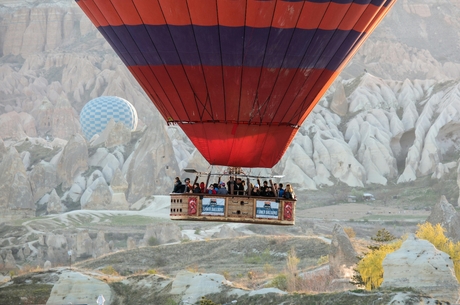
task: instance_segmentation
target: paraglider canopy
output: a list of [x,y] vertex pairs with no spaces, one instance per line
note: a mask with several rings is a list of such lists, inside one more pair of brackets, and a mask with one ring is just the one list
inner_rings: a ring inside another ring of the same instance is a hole
[[144,89],[168,123],[179,125],[210,164],[240,167],[272,167],[279,161],[307,116],[348,61],[392,6],[395,0],[268,0],[262,1],[252,0],[75,0],[111,45]]

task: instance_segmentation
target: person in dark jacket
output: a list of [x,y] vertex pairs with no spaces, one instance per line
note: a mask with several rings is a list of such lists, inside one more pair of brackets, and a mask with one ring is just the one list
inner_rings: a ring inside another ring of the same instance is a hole
[[194,183],[193,188],[193,193],[202,193],[201,190],[201,189],[198,183]]
[[296,199],[296,197],[293,189],[291,185],[289,184],[287,184],[286,187],[284,194],[284,198],[287,199]]
[[175,180],[174,187],[172,193],[182,193],[183,191],[183,186],[184,186],[181,181],[179,177],[176,177]]

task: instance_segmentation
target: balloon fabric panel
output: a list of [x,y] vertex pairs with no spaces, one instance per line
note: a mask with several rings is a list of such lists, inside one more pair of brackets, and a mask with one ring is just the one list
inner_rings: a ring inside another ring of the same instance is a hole
[[394,0],[309,0],[269,0],[263,1],[246,0],[75,0],[114,49],[156,106],[167,122],[179,125],[210,164],[249,167],[272,167],[279,161],[300,126],[345,65],[393,5]]

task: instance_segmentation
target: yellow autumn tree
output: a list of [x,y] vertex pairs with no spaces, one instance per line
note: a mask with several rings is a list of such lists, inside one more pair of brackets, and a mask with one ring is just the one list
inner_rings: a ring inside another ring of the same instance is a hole
[[398,240],[392,243],[383,245],[369,253],[366,254],[359,262],[356,269],[359,273],[364,283],[366,289],[369,290],[377,288],[382,284],[383,280],[383,268],[382,263],[387,254],[391,253],[395,251],[401,247],[402,240]]
[[460,281],[460,242],[454,243],[450,240],[444,234],[446,230],[439,223],[434,226],[430,223],[427,222],[417,226],[419,227],[416,233],[416,236],[421,239],[425,239],[434,245],[437,249],[446,253],[450,256],[453,261],[455,274],[458,281]]

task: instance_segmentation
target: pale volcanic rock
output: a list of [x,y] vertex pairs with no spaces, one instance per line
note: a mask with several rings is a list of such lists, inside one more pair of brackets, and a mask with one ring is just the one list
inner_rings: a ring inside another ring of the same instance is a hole
[[43,266],[44,270],[48,270],[53,267],[52,266],[52,265],[50,261],[48,260],[46,261],[45,262]]
[[21,35],[23,38],[21,49],[21,53],[25,58],[27,55],[40,52],[44,50],[46,39],[47,20],[46,11],[40,8],[32,8],[29,12],[29,20],[27,20],[27,27]]
[[83,230],[83,231],[78,232],[76,238],[76,252],[75,254],[77,258],[88,258],[93,256],[93,242],[87,230]]
[[231,226],[227,225],[222,225],[219,231],[212,235],[213,238],[234,238],[239,237],[244,235],[243,233],[235,231]]
[[129,236],[127,239],[127,249],[129,250],[137,248],[137,244],[135,239],[133,237]]
[[66,99],[60,99],[56,104],[54,108],[52,126],[52,132],[53,136],[59,138],[68,140],[77,133],[81,133],[80,128],[80,124],[69,101]]
[[143,197],[146,197],[156,193],[163,193],[173,185],[173,177],[177,176],[179,169],[177,165],[172,147],[169,141],[166,141],[167,137],[166,132],[154,132],[153,130],[147,129],[144,133],[142,140],[137,148],[129,158],[125,163],[129,163],[126,175],[126,179],[129,185],[127,200],[132,203]]
[[20,55],[23,42],[23,37],[27,27],[29,23],[29,18],[30,10],[26,8],[20,8],[22,9],[15,10],[10,18],[10,22],[7,22],[8,26],[5,32],[3,42],[3,54],[8,55],[6,54]]
[[343,229],[342,225],[336,224],[333,229],[332,234],[331,247],[329,253],[329,270],[331,275],[335,278],[351,278],[353,274],[353,268],[359,260],[358,258],[358,254],[354,248],[348,236]]
[[331,104],[330,105],[330,109],[335,113],[341,116],[345,116],[347,114],[348,110],[348,103],[344,87],[342,82],[337,82],[337,84],[333,95]]
[[153,237],[161,244],[174,242],[178,242],[182,239],[182,235],[181,230],[179,226],[173,223],[160,223],[156,224],[151,224],[147,225],[143,240],[144,244],[148,246],[149,238]]
[[455,242],[460,242],[460,216],[455,209],[452,204],[449,203],[444,195],[442,195],[438,203],[433,207],[430,215],[425,222],[431,223],[433,225],[440,224],[446,231],[446,236]]
[[53,104],[49,101],[48,100],[44,100],[41,104],[34,112],[36,120],[37,131],[40,136],[44,136],[52,131],[52,124],[53,120],[54,108]]
[[359,85],[348,98],[349,100],[349,112],[357,112],[363,110],[368,110],[378,108],[388,108],[397,106],[397,102],[395,94],[391,88],[381,79],[374,76],[368,73],[366,73],[361,77]]
[[0,207],[2,210],[1,218],[5,219],[14,219],[26,217],[30,217],[35,215],[35,207],[31,187],[27,175],[26,170],[18,153],[15,148],[9,148],[2,161],[0,164]]
[[82,209],[95,210],[110,210],[111,208],[112,194],[110,189],[103,177],[100,177],[92,183],[85,191],[81,197],[80,201]]
[[109,286],[106,282],[102,281],[78,272],[70,271],[62,268],[59,276],[59,280],[54,284],[50,294],[50,297],[47,302],[46,305],[63,304],[95,304],[98,295],[102,294],[106,300],[105,305],[111,305],[111,300],[112,292]]
[[105,233],[102,231],[98,231],[96,238],[93,242],[93,247],[94,251],[93,253],[93,257],[98,257],[105,254],[110,253],[110,248],[108,243],[106,242],[105,237]]
[[11,138],[15,140],[19,140],[24,139],[27,135],[22,124],[22,120],[20,115],[15,111],[4,113],[4,114],[0,115],[0,138],[4,139]]
[[61,199],[57,194],[55,189],[53,189],[48,199],[47,206],[47,214],[60,214],[66,211],[68,209],[62,204]]
[[13,255],[11,250],[7,250],[3,252],[5,253],[3,260],[4,264],[4,269],[8,270],[15,269],[17,268],[16,263],[16,261]]
[[457,168],[457,162],[453,161],[445,164],[439,163],[435,168],[432,175],[431,176],[432,179],[441,179],[450,173],[450,172],[453,168]]
[[114,175],[110,185],[114,193],[122,193],[124,194],[127,190],[129,185],[120,169],[116,169],[114,173]]
[[400,288],[409,287],[423,292],[435,298],[453,303],[456,303],[459,297],[459,284],[455,276],[453,263],[448,254],[438,250],[428,241],[416,238],[414,235],[410,235],[403,243],[401,248],[392,253],[388,254],[383,261],[382,265],[384,270],[382,288]]
[[29,172],[28,176],[30,183],[33,195],[33,201],[36,202],[41,198],[47,193],[54,189],[58,185],[57,178],[56,167],[49,163],[44,161],[40,161],[39,163],[34,165],[33,169]]
[[313,158],[315,164],[322,163],[334,177],[351,186],[363,186],[363,184],[365,173],[364,167],[356,160],[351,150],[342,139],[333,138],[322,132],[318,132],[313,138],[314,151]]
[[88,148],[85,140],[80,134],[76,134],[69,140],[67,144],[64,148],[61,156],[59,159],[57,166],[57,174],[59,181],[62,181],[64,187],[70,187],[73,183],[73,179],[80,173],[85,171],[88,167]]

